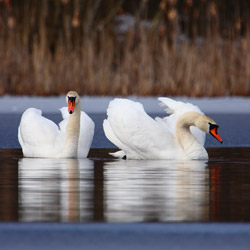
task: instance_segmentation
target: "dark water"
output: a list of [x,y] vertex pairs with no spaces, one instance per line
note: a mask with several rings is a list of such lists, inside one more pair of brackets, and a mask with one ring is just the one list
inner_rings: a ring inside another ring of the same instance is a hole
[[[167,161],[136,161],[114,160],[107,154],[115,148],[104,136],[102,125],[105,114],[89,114],[96,124],[95,135],[89,157],[81,160],[69,159],[31,159],[23,158],[17,138],[17,130],[21,115],[2,114],[0,121],[0,148],[4,148],[0,152],[0,221],[46,221],[65,222],[74,221],[78,222],[97,221],[122,222],[143,222],[147,221],[178,222],[222,221],[227,222],[250,222],[250,120],[248,115],[210,115],[220,126],[219,132],[225,144],[221,145],[208,134],[206,142],[210,158],[208,162],[200,161],[185,162]],[[58,123],[61,119],[60,114],[48,114],[47,117]]]
[[137,161],[113,160],[107,153],[115,149],[91,149],[89,158],[80,160],[70,159],[33,159],[23,158],[20,149],[5,149],[0,151],[0,221],[41,221],[68,222],[72,221],[81,222],[103,221],[116,222],[203,222],[211,221],[224,222],[250,222],[250,148],[236,147],[238,148],[208,148],[210,158],[209,162],[201,161],[180,162],[172,161]]

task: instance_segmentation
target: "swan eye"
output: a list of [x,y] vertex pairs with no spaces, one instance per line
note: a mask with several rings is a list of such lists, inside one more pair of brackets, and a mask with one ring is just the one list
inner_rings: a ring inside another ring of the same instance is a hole
[[219,128],[219,125],[215,124],[213,124],[209,122],[208,124],[209,124],[211,129],[215,128]]
[[68,101],[75,102],[76,97],[68,96]]
[[217,135],[218,133],[218,131],[219,125],[215,124],[213,124],[209,122],[208,125],[209,123],[209,130],[211,134],[211,130],[214,130]]

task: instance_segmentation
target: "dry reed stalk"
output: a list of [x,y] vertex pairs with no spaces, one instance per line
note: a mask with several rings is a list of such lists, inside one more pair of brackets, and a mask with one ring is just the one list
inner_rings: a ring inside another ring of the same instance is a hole
[[[202,7],[209,24],[205,25],[203,38],[198,39],[194,36],[199,34],[199,26],[193,23],[191,31],[192,40],[187,36],[181,40],[178,24],[180,17],[176,8],[176,1],[162,1],[160,15],[156,14],[150,28],[142,24],[141,16],[146,17],[146,13],[148,1],[141,2],[141,7],[136,15],[136,23],[122,35],[122,40],[114,30],[113,23],[109,23],[123,2],[119,1],[103,20],[98,15],[103,2],[99,0],[83,4],[80,0],[71,1],[67,0],[55,1],[45,1],[30,2],[24,6],[22,11],[30,15],[24,16],[19,14],[20,27],[11,19],[8,27],[4,26],[0,18],[0,94],[26,94],[41,95],[62,94],[71,89],[77,90],[80,94],[97,95],[179,95],[202,96],[239,95],[250,96],[250,35],[240,36],[238,32],[234,39],[223,38],[219,32],[217,6],[209,3],[206,8]],[[2,15],[3,20],[11,18],[13,14],[10,10],[6,17]],[[191,5],[186,8],[193,14]],[[51,12],[51,6],[55,9]],[[49,27],[48,23],[54,24]]]
[[[145,95],[177,95],[206,96],[233,95],[249,95],[249,85],[250,73],[248,65],[250,61],[249,46],[249,38],[238,42],[224,41],[205,41],[199,46],[185,42],[179,44],[174,52],[165,45],[165,41],[158,41],[158,49],[145,33],[140,35],[140,42],[132,49],[134,40],[129,38],[122,49],[123,56],[116,58],[117,50],[112,39],[105,34],[102,39],[100,50],[97,54],[92,40],[85,41],[79,50],[65,51],[64,45],[59,45],[53,56],[37,42],[33,47],[33,51],[31,55],[17,46],[15,42],[8,42],[8,49],[0,50],[1,66],[1,93],[22,94],[29,94],[33,93],[38,95],[61,94],[73,88],[83,94],[96,95],[128,95],[132,94]],[[1,47],[6,49],[6,44],[1,40]]]

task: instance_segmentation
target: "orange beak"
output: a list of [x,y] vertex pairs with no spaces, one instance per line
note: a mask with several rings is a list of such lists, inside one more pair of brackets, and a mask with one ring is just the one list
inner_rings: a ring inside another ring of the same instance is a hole
[[71,115],[74,111],[75,103],[75,100],[70,100],[69,98],[68,105],[68,111]]
[[210,129],[210,134],[214,137],[221,143],[223,143],[223,142],[220,136],[219,135],[218,130],[218,126],[214,127]]

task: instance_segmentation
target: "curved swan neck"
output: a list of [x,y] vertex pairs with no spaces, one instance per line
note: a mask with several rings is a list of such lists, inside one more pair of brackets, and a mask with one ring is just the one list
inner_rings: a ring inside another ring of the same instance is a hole
[[178,141],[178,142],[182,148],[186,158],[191,159],[193,159],[198,158],[197,156],[199,155],[199,158],[204,158],[205,159],[209,158],[205,149],[190,131],[190,126],[196,126],[196,121],[201,118],[202,118],[203,115],[199,113],[193,112],[189,112],[184,114],[177,120],[176,127],[176,137]]

